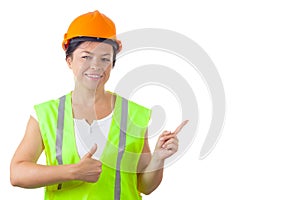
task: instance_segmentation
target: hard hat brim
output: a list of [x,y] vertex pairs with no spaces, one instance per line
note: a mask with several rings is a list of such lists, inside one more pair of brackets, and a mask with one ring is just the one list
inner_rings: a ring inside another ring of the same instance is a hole
[[70,45],[71,43],[87,41],[98,42],[102,42],[112,45],[114,49],[118,52],[121,50],[120,41],[117,41],[113,39],[104,38],[88,37],[75,37],[77,38],[72,38],[70,41]]

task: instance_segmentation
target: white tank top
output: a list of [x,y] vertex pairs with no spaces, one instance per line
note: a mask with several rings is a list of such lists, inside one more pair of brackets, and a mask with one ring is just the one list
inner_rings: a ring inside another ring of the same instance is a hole
[[[112,116],[113,112],[107,116],[103,118],[98,120],[94,120],[90,126],[85,119],[73,119],[74,121],[74,127],[76,143],[77,150],[78,154],[81,158],[91,149],[94,144],[97,144],[97,150],[93,156],[94,159],[99,159],[102,153],[106,143],[111,123],[112,119]],[[32,117],[38,121],[35,109],[31,114]]]

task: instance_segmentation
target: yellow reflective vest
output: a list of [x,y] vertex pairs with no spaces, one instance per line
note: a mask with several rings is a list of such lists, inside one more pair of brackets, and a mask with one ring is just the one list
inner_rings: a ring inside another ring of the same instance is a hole
[[[45,187],[45,200],[137,200],[141,199],[140,193],[137,189],[137,169],[138,163],[144,144],[144,137],[152,111],[144,107],[115,94],[116,98],[109,134],[102,154],[100,160],[102,163],[102,170],[99,180],[95,183],[91,183],[75,180],[48,186]],[[38,119],[41,133],[44,145],[47,165],[58,165],[79,163],[80,159],[77,150],[74,129],[71,97],[71,92],[58,99],[48,101],[34,106]]]

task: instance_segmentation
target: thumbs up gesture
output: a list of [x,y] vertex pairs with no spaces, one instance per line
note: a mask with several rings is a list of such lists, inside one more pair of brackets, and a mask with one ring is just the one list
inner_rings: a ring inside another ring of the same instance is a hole
[[95,153],[97,149],[97,145],[95,143],[88,153],[86,153],[84,157],[80,160],[80,162],[76,164],[75,171],[76,176],[75,179],[78,180],[89,182],[97,182],[100,176],[100,174],[102,170],[102,163],[98,160],[92,158],[93,154]]

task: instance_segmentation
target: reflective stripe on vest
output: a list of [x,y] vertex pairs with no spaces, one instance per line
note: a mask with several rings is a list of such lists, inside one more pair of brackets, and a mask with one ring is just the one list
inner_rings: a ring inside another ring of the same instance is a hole
[[128,102],[126,99],[122,98],[122,102],[121,121],[120,132],[119,149],[118,153],[117,160],[115,183],[115,195],[114,193],[115,200],[120,200],[121,188],[121,184],[120,166],[122,157],[124,153],[126,141],[127,120],[128,112]]
[[[64,118],[65,102],[66,96],[64,95],[59,99],[58,116],[57,128],[56,135],[56,158],[58,162],[59,165],[61,165],[63,164],[62,159],[62,146],[63,134],[64,122]],[[58,188],[56,189],[60,190],[62,186],[61,182],[59,185],[58,183]]]
[[[119,142],[119,149],[117,157],[116,171],[115,184],[114,196],[114,200],[120,200],[121,192],[121,178],[120,169],[122,157],[124,153],[126,142],[127,119],[128,113],[128,100],[124,98],[122,98],[122,107],[121,116]],[[58,162],[59,166],[63,164],[62,158],[62,154],[63,134],[64,123],[65,103],[66,97],[65,95],[59,98],[58,114],[58,117],[56,135],[56,158]],[[62,189],[62,183],[58,184],[58,190]]]

